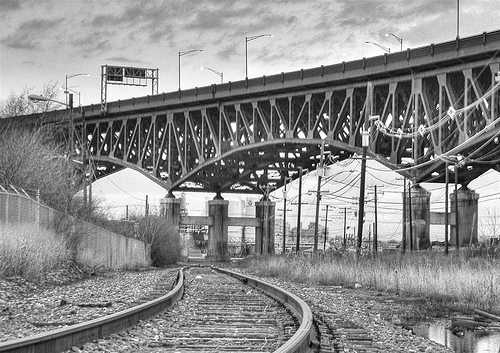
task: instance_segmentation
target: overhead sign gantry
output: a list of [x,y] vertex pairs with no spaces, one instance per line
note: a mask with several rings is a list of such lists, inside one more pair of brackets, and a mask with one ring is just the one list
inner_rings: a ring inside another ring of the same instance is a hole
[[147,81],[152,80],[152,95],[158,94],[158,69],[143,68],[133,67],[115,66],[101,65],[101,114],[105,114],[107,111],[107,84],[137,86],[147,86]]

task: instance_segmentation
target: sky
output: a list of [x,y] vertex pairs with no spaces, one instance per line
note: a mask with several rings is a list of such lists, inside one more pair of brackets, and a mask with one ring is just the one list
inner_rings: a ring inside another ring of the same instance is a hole
[[[360,168],[360,158],[354,158],[328,165],[322,178],[319,223],[323,227],[326,219],[329,235],[338,239],[343,236],[344,220],[344,209],[346,209],[346,226],[349,227],[348,233],[353,233],[357,224],[356,214],[358,207]],[[368,238],[368,233],[375,221],[375,207],[374,186],[377,186],[378,232],[380,241],[400,240],[401,233],[403,181],[401,176],[375,161],[367,159],[365,221],[364,236]],[[93,183],[93,196],[113,219],[124,219],[128,205],[129,214],[143,214],[145,209],[146,194],[151,210],[158,210],[160,199],[166,197],[166,190],[147,178],[141,179],[138,172],[125,169]],[[492,220],[500,215],[500,173],[490,170],[469,184],[469,188],[479,194],[478,213],[478,235],[481,241],[490,237],[494,226],[496,233],[500,230],[498,224]],[[303,230],[315,221],[316,208],[317,175],[314,171],[303,176],[301,218]],[[253,217],[255,213],[254,203],[260,199],[261,195],[222,194],[223,198],[229,201],[229,216],[242,216]],[[214,199],[215,193],[187,193],[173,192],[176,197],[183,199],[189,216],[207,216],[207,201]],[[286,219],[290,230],[297,225],[299,179],[288,184],[286,193],[287,209]],[[443,184],[425,183],[420,186],[431,193],[430,204],[431,212],[445,212],[445,189]],[[275,202],[276,220],[275,224],[281,234],[284,203],[282,188],[271,193],[271,200]],[[444,226],[432,225],[430,231],[431,241],[444,241]],[[450,180],[449,193],[453,193],[454,185]],[[132,180],[143,180],[140,182],[129,182]],[[325,211],[328,204],[328,217]],[[237,238],[241,234],[235,232]]]
[[[178,90],[179,52],[201,49],[205,52],[195,52],[181,57],[181,89],[200,87],[220,82],[220,77],[209,70],[199,70],[204,66],[223,73],[224,82],[242,80],[245,76],[245,44],[248,44],[248,77],[255,77],[315,67],[384,54],[380,47],[365,42],[373,42],[394,52],[400,50],[400,43],[389,32],[403,40],[403,48],[413,48],[451,40],[500,29],[500,0],[418,0],[266,0],[168,0],[0,0],[0,102],[28,87],[34,93],[40,93],[45,85],[54,84],[62,88],[68,75],[68,88],[80,94],[81,105],[99,104],[101,97],[101,65],[108,65],[159,69],[159,93]],[[166,191],[128,169],[95,183],[95,196],[106,199],[106,206],[122,217],[126,205],[140,210],[147,194],[154,206]],[[401,203],[402,186],[394,186],[397,174],[386,171],[368,183],[378,183],[380,178],[387,184],[380,202]],[[151,95],[151,83],[146,87],[108,85],[108,101]],[[304,223],[314,220],[314,196],[309,195],[311,205],[303,206]],[[478,188],[488,185],[498,189],[494,181],[480,179]],[[437,207],[443,194],[441,188],[432,193],[438,201],[433,207]],[[397,232],[397,223],[394,229],[384,231],[386,241]],[[307,189],[315,189],[315,176],[310,174]],[[272,33],[272,37],[265,36],[246,43],[245,38]],[[296,222],[294,209],[287,217],[293,228]],[[281,208],[280,192],[276,192],[277,209]],[[389,208],[384,212],[389,218],[394,212]],[[190,205],[201,204],[195,196]],[[337,211],[336,215],[331,222],[340,222]],[[340,207],[335,200],[330,200],[333,207]],[[296,184],[290,188],[290,198],[295,190]],[[355,196],[360,190],[354,188],[350,191]],[[487,196],[495,191],[481,190]],[[192,211],[198,213],[203,211],[199,206]],[[203,199],[211,199],[214,195],[204,195]],[[61,89],[60,101],[66,100]],[[344,166],[349,171],[357,166]],[[331,170],[332,175],[341,170]],[[457,34],[457,13],[459,25]],[[350,204],[344,200],[343,206]],[[78,94],[74,98],[78,103]]]
[[[41,92],[44,85],[50,83],[65,86],[65,77],[82,73],[91,75],[68,78],[68,88],[80,93],[81,105],[99,104],[101,97],[101,65],[127,66],[159,69],[159,93],[178,90],[179,52],[202,49],[204,53],[196,52],[181,57],[181,89],[200,87],[220,82],[220,77],[211,71],[199,69],[203,66],[222,73],[225,82],[245,79],[245,44],[248,44],[248,77],[254,77],[315,67],[384,54],[382,49],[365,41],[371,41],[395,51],[399,50],[400,45],[396,38],[385,34],[392,33],[403,39],[403,48],[412,48],[455,39],[457,35],[457,12],[459,16],[459,35],[463,37],[500,29],[500,0],[421,0],[417,1],[397,0],[238,0],[173,0],[167,1],[129,0],[0,0],[0,102],[28,86],[34,93]],[[148,95],[152,90],[150,82],[147,87],[139,87],[108,85],[108,101]],[[245,37],[257,36],[271,33],[273,37],[262,37],[246,43]],[[61,101],[65,100],[61,89]],[[75,103],[79,96],[75,93]]]

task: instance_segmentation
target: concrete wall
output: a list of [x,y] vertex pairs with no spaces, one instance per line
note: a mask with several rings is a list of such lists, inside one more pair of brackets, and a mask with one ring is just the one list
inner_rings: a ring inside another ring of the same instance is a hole
[[[68,225],[68,230],[77,238],[76,251],[76,257],[77,261],[92,267],[101,267],[119,269],[130,268],[140,266],[148,266],[151,262],[150,245],[138,240],[121,236],[86,222],[69,217],[65,217],[65,221]],[[20,189],[0,187],[0,222],[7,225],[25,223],[36,224],[47,229],[55,229],[55,219],[64,217],[56,211],[42,204]]]
[[95,226],[86,222],[79,221],[75,225],[75,231],[79,238],[76,256],[78,262],[94,267],[100,267],[118,269],[123,269],[148,266],[151,262],[150,245],[138,240],[121,236],[104,229]]

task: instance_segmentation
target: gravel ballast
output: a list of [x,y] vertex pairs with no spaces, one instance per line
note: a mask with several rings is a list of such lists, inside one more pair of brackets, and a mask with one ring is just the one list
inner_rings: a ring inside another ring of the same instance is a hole
[[[176,277],[177,268],[158,270],[150,270],[135,272],[108,272],[69,284],[55,285],[50,284],[36,285],[19,278],[0,278],[0,342],[25,337],[64,326],[97,318],[131,307],[156,290],[160,284],[168,292]],[[391,295],[362,288],[329,287],[298,284],[274,278],[260,277],[244,270],[239,270],[265,281],[282,287],[296,294],[308,303],[314,310],[337,316],[364,329],[372,338],[374,346],[381,352],[452,352],[451,350],[427,339],[413,334],[401,326],[401,315],[408,315],[409,310],[415,310],[411,305],[398,301]],[[74,352],[107,351],[112,347],[112,351],[132,352],[138,349],[137,339],[128,339],[125,332],[120,334],[73,348]],[[355,347],[350,347],[349,342],[344,343],[345,351],[356,352]],[[100,350],[99,345],[100,341],[108,347]],[[148,327],[149,323],[141,321],[140,325]],[[337,333],[342,341],[342,328]]]
[[175,281],[178,269],[153,269],[138,271],[118,271],[101,273],[79,281],[67,284],[48,284],[38,285],[27,281],[20,277],[0,278],[0,342],[21,338],[105,316],[132,307],[159,287],[164,288],[165,293],[170,291],[171,285]]

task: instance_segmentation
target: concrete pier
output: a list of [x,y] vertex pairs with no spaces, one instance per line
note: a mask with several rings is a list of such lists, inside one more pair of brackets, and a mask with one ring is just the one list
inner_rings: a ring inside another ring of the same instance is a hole
[[[457,192],[458,214],[458,226],[459,246],[469,246],[469,244],[474,244],[478,242],[478,204],[479,194],[463,185]],[[456,204],[455,202],[456,196],[454,192],[450,195],[451,211],[451,218],[455,221]],[[455,222],[449,222],[453,223],[451,226],[449,244],[456,246],[456,228],[454,224]]]
[[168,195],[167,197],[160,199],[160,204],[161,212],[162,216],[171,221],[174,226],[177,227],[179,226],[181,213],[181,200],[176,198],[172,195]]
[[[430,238],[430,193],[418,184],[414,184],[404,197],[406,198],[405,202],[406,206],[406,249],[410,251],[410,233],[413,243],[413,250],[429,249],[431,247]],[[411,227],[411,234],[410,231],[410,225]]]
[[209,215],[212,219],[212,223],[209,227],[208,237],[209,235],[208,244],[207,255],[206,259],[209,261],[229,261],[228,242],[228,209],[229,201],[218,198],[216,199],[208,201],[209,211]]
[[260,227],[256,228],[255,241],[255,254],[275,254],[275,234],[274,230],[275,224],[275,202],[268,201],[260,201],[255,203],[256,211],[256,217],[260,219]]

